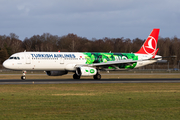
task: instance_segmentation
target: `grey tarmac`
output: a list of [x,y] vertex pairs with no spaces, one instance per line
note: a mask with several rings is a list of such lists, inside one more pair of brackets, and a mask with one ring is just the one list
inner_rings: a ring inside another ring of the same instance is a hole
[[166,78],[168,79],[163,78],[151,79],[144,78],[140,79],[139,78],[137,79],[103,79],[99,80],[89,79],[81,79],[77,80],[71,79],[29,79],[25,80],[15,79],[14,80],[10,79],[0,79],[0,83],[1,85],[6,84],[74,84],[91,83],[95,84],[98,83],[96,84],[111,83],[180,83],[180,78]]

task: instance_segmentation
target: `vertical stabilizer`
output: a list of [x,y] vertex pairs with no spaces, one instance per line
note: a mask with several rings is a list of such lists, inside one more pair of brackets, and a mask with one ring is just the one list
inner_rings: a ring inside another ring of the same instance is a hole
[[153,56],[158,53],[156,52],[157,50],[157,45],[159,33],[160,29],[153,29],[153,30],[144,43],[138,52],[135,53],[140,54],[144,54],[153,55]]

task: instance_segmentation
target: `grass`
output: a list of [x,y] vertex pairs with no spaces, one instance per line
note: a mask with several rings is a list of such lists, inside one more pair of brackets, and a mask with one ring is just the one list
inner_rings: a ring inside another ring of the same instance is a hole
[[121,119],[119,120],[145,119],[156,120],[154,119],[162,120],[166,119],[167,120],[180,119],[180,83],[133,83],[121,83],[117,84],[59,84],[37,85],[36,84],[30,85],[0,85],[0,119],[6,120],[7,119],[13,119],[17,120],[24,119],[75,119]]

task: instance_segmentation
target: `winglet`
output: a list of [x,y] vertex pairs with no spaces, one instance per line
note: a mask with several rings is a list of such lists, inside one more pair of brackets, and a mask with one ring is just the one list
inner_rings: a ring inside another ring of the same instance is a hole
[[135,53],[139,54],[143,54],[154,55],[155,54],[157,50],[155,49],[157,49],[157,45],[159,33],[160,29],[153,29],[153,30],[144,43],[138,52]]

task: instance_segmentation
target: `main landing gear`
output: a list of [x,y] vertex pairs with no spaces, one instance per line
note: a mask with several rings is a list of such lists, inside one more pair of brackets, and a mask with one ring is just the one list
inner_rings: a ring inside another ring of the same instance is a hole
[[26,79],[26,75],[25,77],[26,71],[21,71],[23,72],[23,76],[21,76],[21,79],[24,80]]
[[73,76],[74,79],[80,79],[81,76],[80,76],[75,73]]
[[101,75],[98,73],[92,77],[95,78],[93,79],[100,80],[101,79]]
[[[92,77],[96,80],[100,80],[101,79],[101,75],[98,73]],[[75,73],[73,76],[73,79],[80,79],[81,76],[80,76]]]

